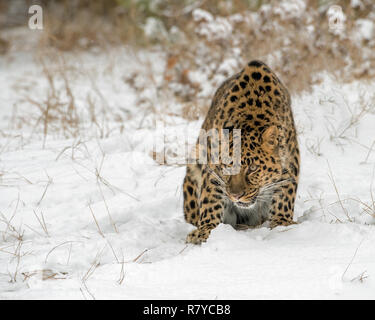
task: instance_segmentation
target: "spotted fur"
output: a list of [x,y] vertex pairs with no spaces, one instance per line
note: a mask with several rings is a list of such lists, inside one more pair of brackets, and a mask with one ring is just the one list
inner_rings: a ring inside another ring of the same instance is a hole
[[[267,65],[259,61],[250,61],[242,71],[228,79],[221,85],[215,94],[210,109],[202,126],[206,131],[212,129],[229,129],[229,156],[233,156],[234,148],[233,129],[241,129],[241,161],[237,175],[223,175],[224,159],[220,154],[218,164],[212,163],[210,138],[206,148],[197,142],[198,154],[202,153],[207,155],[208,163],[188,165],[183,187],[184,199],[184,214],[186,221],[198,227],[187,236],[187,242],[197,244],[207,240],[212,229],[221,223],[228,223],[235,227],[239,225],[255,226],[270,220],[270,227],[293,224],[293,214],[297,188],[300,162],[299,152],[289,92]],[[220,147],[224,144],[221,133],[219,141]],[[236,168],[232,160],[227,167]]]

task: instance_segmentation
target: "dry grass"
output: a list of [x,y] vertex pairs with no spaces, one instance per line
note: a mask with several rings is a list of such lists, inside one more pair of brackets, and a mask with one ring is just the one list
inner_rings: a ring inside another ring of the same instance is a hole
[[9,218],[2,212],[0,212],[0,222],[6,226],[6,228],[2,231],[2,237],[4,242],[8,241],[10,237],[18,241],[23,241],[24,229],[23,231],[22,226],[21,224],[18,228],[14,225],[13,221],[18,211],[19,206],[21,201],[19,194],[15,204],[13,212]]
[[45,220],[44,215],[42,211],[40,213],[40,218],[38,215],[35,211],[36,210],[33,210],[34,214],[34,215],[36,218],[42,229],[48,238],[49,236],[50,238],[50,234],[49,234],[47,225]]
[[26,281],[30,278],[34,276],[39,276],[43,281],[50,280],[57,280],[66,279],[69,273],[65,272],[56,271],[49,269],[40,269],[42,270],[37,270],[21,272],[24,278],[23,280],[24,282]]
[[[42,67],[42,74],[48,83],[45,97],[35,99],[26,94],[19,104],[25,104],[35,108],[36,112],[24,116],[18,114],[18,126],[21,127],[21,123],[30,125],[34,128],[31,134],[38,133],[39,129],[42,128],[43,138],[43,149],[45,146],[47,136],[54,133],[62,133],[66,138],[79,136],[81,127],[82,121],[78,113],[75,99],[67,77],[66,65],[64,59],[57,59],[57,70],[48,67],[46,60],[39,60]],[[63,83],[60,87],[57,82],[62,79]]]
[[19,274],[20,263],[22,255],[21,254],[22,242],[23,244],[22,240],[19,240],[16,247],[15,251],[11,260],[12,263],[15,259],[15,266],[13,271],[8,270],[8,273],[10,278],[10,282],[13,283],[17,282],[17,278]]
[[[48,259],[51,253],[55,251],[54,250],[61,247],[62,246],[63,246],[67,244],[71,244],[70,245],[75,242],[80,242],[78,241],[66,241],[62,243],[61,243],[58,245],[52,248],[47,254],[45,258],[45,259],[44,263],[47,264]],[[70,246],[69,256],[70,258],[70,254],[71,248]]]
[[[361,9],[350,7],[349,1],[339,1],[347,17],[346,29],[342,36],[333,33],[328,24],[328,19],[325,13],[328,7],[318,7],[315,1],[310,1],[306,10],[301,16],[281,17],[277,10],[258,10],[256,19],[252,18],[251,11],[243,11],[244,1],[233,1],[234,5],[227,11],[223,8],[217,9],[211,1],[204,1],[201,7],[217,15],[215,23],[230,24],[233,30],[226,36],[202,33],[202,29],[210,30],[210,22],[193,19],[191,12],[175,24],[182,35],[178,40],[164,40],[168,43],[158,42],[165,52],[165,69],[162,81],[157,85],[166,97],[173,97],[175,101],[183,105],[182,115],[190,121],[206,114],[214,91],[223,79],[240,70],[246,62],[254,58],[265,60],[282,79],[292,94],[311,89],[312,85],[321,81],[320,73],[325,72],[330,73],[345,83],[357,78],[370,79],[375,76],[375,41],[358,40],[356,22],[358,18],[375,19],[369,15],[375,8],[371,2]],[[129,76],[127,83],[139,93],[139,104],[144,103],[143,91],[145,87],[140,87],[133,83],[134,77]],[[145,73],[139,76],[152,85],[152,75]],[[196,73],[204,76],[204,80],[195,80]],[[232,18],[235,13],[241,15],[237,22]],[[236,62],[229,67],[227,66],[231,59]],[[172,22],[163,20],[167,27]],[[277,2],[273,1],[274,8],[277,8]]]
[[[122,110],[110,108],[103,93],[88,70],[82,70],[74,66],[75,61],[71,60],[67,63],[66,57],[58,52],[49,50],[43,54],[38,55],[37,63],[41,68],[41,79],[39,83],[43,88],[35,90],[32,82],[30,89],[18,89],[20,98],[14,106],[11,123],[12,129],[17,131],[26,128],[31,128],[31,130],[21,131],[20,135],[22,143],[26,143],[36,137],[41,139],[43,148],[45,148],[48,139],[54,138],[75,139],[71,147],[65,147],[57,157],[57,161],[67,150],[71,149],[73,160],[77,149],[89,136],[101,139],[109,137],[115,131],[122,131],[124,126]],[[77,79],[82,79],[89,84],[86,94],[73,86]],[[109,121],[118,124],[110,126]],[[38,95],[34,94],[38,90]],[[6,148],[6,144],[1,150]]]
[[[75,138],[83,136],[85,123],[96,130],[99,137],[107,137],[112,133],[106,121],[109,117],[105,99],[98,86],[92,83],[93,91],[87,94],[84,115],[79,109],[70,82],[69,67],[58,52],[96,49],[104,50],[125,44],[136,49],[156,50],[163,53],[165,65],[161,80],[157,80],[152,68],[153,61],[139,61],[144,68],[124,76],[124,81],[137,92],[137,105],[148,113],[160,115],[160,111],[155,106],[165,104],[163,114],[182,116],[190,121],[206,115],[214,91],[224,79],[241,69],[246,62],[252,59],[264,59],[281,78],[292,94],[310,89],[312,85],[321,81],[320,73],[328,72],[345,82],[358,78],[373,78],[375,74],[375,41],[359,40],[355,37],[357,20],[361,18],[375,20],[371,14],[375,9],[375,5],[370,1],[363,1],[364,7],[353,8],[348,0],[334,1],[341,6],[346,16],[346,29],[342,36],[333,33],[328,24],[327,10],[332,1],[319,1],[307,0],[306,10],[299,14],[283,14],[279,1],[262,1],[232,0],[230,6],[222,2],[207,0],[191,2],[166,0],[153,7],[150,1],[117,0],[89,2],[82,0],[74,2],[61,0],[45,4],[45,26],[39,45],[43,75],[48,83],[48,91],[43,99],[35,99],[25,96],[24,101],[38,109],[40,116],[36,119],[20,119],[34,127],[36,131],[42,127],[45,139],[51,133]],[[198,7],[212,14],[213,23],[197,18],[193,13]],[[152,18],[161,29],[153,33],[144,28]],[[147,95],[148,89],[156,90],[157,96],[153,100]],[[59,66],[53,69],[48,65],[51,60]],[[51,49],[55,50],[51,59],[46,52]],[[219,32],[211,31],[212,23],[218,28]],[[175,104],[181,105],[181,111],[175,112]],[[98,105],[104,106],[98,113]],[[263,4],[273,5],[268,7]]]
[[328,161],[327,160],[327,164],[329,169],[329,179],[330,179],[335,191],[336,195],[338,199],[337,204],[338,202],[344,214],[347,218],[349,222],[353,222],[353,220],[350,216],[347,209],[345,207],[342,200],[336,183],[333,175],[331,167]]
[[[363,238],[357,247],[350,261],[342,275],[341,278],[342,281],[345,282],[345,276],[348,270],[352,264],[356,256],[359,249],[363,242],[364,242],[365,238]],[[355,281],[359,280],[357,281],[363,282],[364,279],[368,277],[365,275],[366,271],[364,271],[358,276],[350,280],[351,282]]]

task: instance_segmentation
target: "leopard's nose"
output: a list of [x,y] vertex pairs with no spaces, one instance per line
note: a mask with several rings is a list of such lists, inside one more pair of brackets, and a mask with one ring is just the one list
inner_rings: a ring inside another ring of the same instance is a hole
[[232,193],[230,194],[233,199],[233,200],[238,201],[245,193],[243,192],[241,193]]

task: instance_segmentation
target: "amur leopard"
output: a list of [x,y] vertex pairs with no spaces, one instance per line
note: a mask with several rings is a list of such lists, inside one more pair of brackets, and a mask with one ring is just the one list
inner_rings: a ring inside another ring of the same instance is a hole
[[[185,220],[197,227],[187,237],[186,242],[198,244],[207,240],[211,231],[221,223],[227,223],[236,228],[243,226],[258,226],[268,221],[271,228],[280,225],[288,225],[293,223],[293,215],[298,181],[300,162],[299,151],[289,92],[286,88],[266,64],[256,60],[248,63],[243,70],[226,80],[216,91],[210,108],[202,126],[205,132],[215,129],[219,132],[217,140],[213,139],[213,135],[208,135],[206,145],[199,138],[195,150],[198,161],[187,166],[183,187]],[[235,135],[240,133],[240,153],[238,161],[234,161],[235,149],[238,144],[238,138],[235,142]],[[221,153],[225,145],[229,151],[226,157]],[[202,156],[206,158],[203,162]],[[228,174],[229,169],[233,170]]]

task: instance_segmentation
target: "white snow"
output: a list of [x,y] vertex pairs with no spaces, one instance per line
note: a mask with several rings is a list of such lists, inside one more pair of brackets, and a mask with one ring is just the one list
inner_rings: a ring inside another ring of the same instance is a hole
[[358,9],[363,9],[364,6],[361,0],[351,0],[350,3],[351,7],[356,9],[360,8]]
[[274,12],[275,14],[280,16],[283,20],[297,18],[295,17],[300,17],[304,14],[305,14],[306,9],[306,5],[305,1],[301,0],[289,0],[287,1],[280,1],[276,7],[275,6]]
[[365,40],[369,41],[373,39],[373,37],[375,28],[374,23],[372,20],[368,19],[358,19],[356,22],[356,28],[354,32],[353,31],[353,36],[357,37],[358,41]]
[[207,11],[199,8],[195,9],[194,9],[192,13],[193,19],[196,21],[201,21],[203,20],[207,22],[212,22],[214,19],[213,15]]
[[[209,40],[215,40],[226,39],[231,36],[233,29],[232,25],[226,18],[218,16],[214,18],[212,14],[202,9],[195,9],[193,12],[193,17],[195,21],[200,22],[195,31],[199,36],[205,37]],[[237,15],[232,22],[237,22]]]
[[[128,53],[115,51],[105,55],[86,55],[76,62],[82,75],[71,80],[78,106],[84,110],[87,93],[92,92],[92,84],[86,74],[94,69],[93,78],[111,111],[127,115],[121,125],[108,115],[108,136],[100,137],[89,128],[83,139],[65,137],[50,133],[43,150],[42,131],[30,136],[31,128],[25,124],[20,128],[10,128],[13,104],[20,100],[17,86],[33,83],[33,96],[45,97],[46,83],[40,75],[40,68],[29,56],[17,55],[11,60],[1,57],[0,146],[0,299],[176,299],[255,299],[272,298],[320,299],[375,298],[375,224],[372,190],[375,159],[375,107],[375,84],[360,81],[344,84],[338,83],[328,75],[322,75],[323,81],[309,92],[292,97],[302,156],[302,169],[295,214],[296,225],[271,229],[264,227],[237,232],[228,225],[221,225],[213,231],[207,243],[197,246],[185,244],[185,237],[193,228],[183,220],[181,187],[185,169],[180,166],[162,166],[153,161],[146,146],[151,145],[162,129],[154,124],[154,120],[163,121],[167,132],[187,132],[193,142],[203,119],[190,123],[174,114],[156,118],[149,109],[137,106],[135,93],[123,81],[124,76],[141,67],[147,52],[136,57]],[[148,58],[156,76],[162,74],[163,64],[155,53]],[[158,111],[168,101],[158,100],[152,91],[149,96]],[[20,108],[27,119],[36,111],[29,104]],[[170,136],[166,146],[175,151],[179,143]]]

